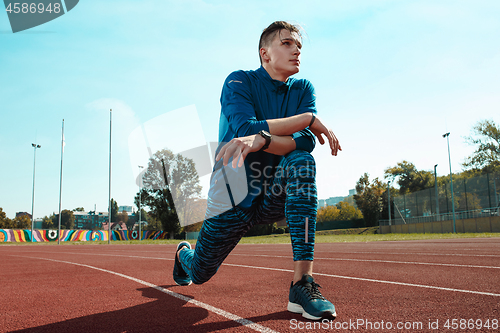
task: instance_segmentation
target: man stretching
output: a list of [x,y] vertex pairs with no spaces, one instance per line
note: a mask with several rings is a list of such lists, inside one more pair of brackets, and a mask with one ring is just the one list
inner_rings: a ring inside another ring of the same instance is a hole
[[[327,139],[334,157],[341,148],[333,132],[324,125],[316,115],[314,88],[308,80],[291,78],[299,72],[302,37],[299,27],[283,21],[273,23],[262,32],[259,45],[261,67],[254,71],[235,71],[228,76],[222,89],[219,131],[219,145],[209,193],[207,213],[194,250],[187,241],[182,242],[177,246],[173,275],[177,285],[202,284],[210,279],[246,232],[254,225],[273,223],[285,218],[289,227],[293,251],[294,273],[290,288],[288,310],[313,320],[336,317],[335,306],[321,295],[313,278],[313,265],[317,207],[316,172],[315,161],[311,154],[315,146],[315,136],[323,145]],[[236,174],[243,169],[246,175],[245,196],[237,201],[238,191],[228,178],[231,170]]]

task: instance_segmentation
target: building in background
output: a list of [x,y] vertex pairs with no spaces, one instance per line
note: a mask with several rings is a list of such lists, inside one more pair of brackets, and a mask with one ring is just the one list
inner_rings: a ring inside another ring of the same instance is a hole
[[85,212],[74,211],[73,214],[75,218],[75,229],[96,230],[102,228],[102,225],[108,221],[108,212],[97,212],[93,211]]
[[118,212],[122,212],[124,211],[128,213],[132,213],[133,211],[133,206],[119,206],[118,211]]
[[343,196],[331,197],[327,199],[322,199],[318,200],[318,208],[320,208],[328,206],[334,206],[343,201],[349,202],[351,204],[355,206],[355,204],[353,198],[354,194],[356,194],[356,190],[355,189],[351,189],[348,196]]
[[30,221],[32,219],[32,215],[26,212],[16,212],[16,218],[18,217],[25,216],[25,215],[29,217]]

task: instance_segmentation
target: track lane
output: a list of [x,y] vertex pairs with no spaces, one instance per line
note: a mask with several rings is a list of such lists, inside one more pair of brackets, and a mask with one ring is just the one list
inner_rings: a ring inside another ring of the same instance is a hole
[[[60,249],[42,254],[50,258],[76,260],[133,276],[190,296],[198,300],[248,319],[277,331],[291,331],[290,320],[301,320],[300,316],[286,312],[286,303],[291,276],[289,272],[263,270],[224,265],[215,277],[203,286],[172,287],[171,269],[175,246],[137,245],[130,246],[114,245],[110,247],[86,246],[64,247],[64,251],[72,253],[59,253]],[[420,320],[426,323],[430,320],[464,316],[478,318],[488,316],[498,318],[499,302],[486,296],[455,293],[403,286],[344,279],[318,275],[317,280],[323,287],[322,292],[327,298],[332,299],[339,312],[338,322],[361,318],[374,321]],[[55,314],[66,319],[45,327],[59,328],[85,325],[87,319],[96,322],[111,320],[116,326],[121,323],[109,318],[116,313],[126,325],[130,325],[120,314],[125,313],[132,318],[136,312],[147,316],[143,309],[148,305],[149,312],[165,317],[165,309],[170,308],[161,297],[151,298],[147,297],[126,283],[120,290],[128,291],[124,300],[114,294],[112,305],[129,304],[124,308],[108,311],[98,306],[87,305],[87,310],[94,309],[91,314],[83,314],[74,306],[59,309]],[[209,331],[217,327],[223,331],[239,331],[240,327],[232,321],[210,314],[204,319],[199,309],[186,304],[173,304],[172,311],[176,316],[191,312],[196,313],[194,320],[182,320],[171,322],[170,328],[177,327],[176,332],[187,328],[191,331]],[[103,276],[80,274],[80,278],[70,277],[75,280],[62,288],[66,290],[79,283],[83,287],[88,281],[87,293],[78,292],[74,295],[84,303],[102,293],[104,287],[109,292],[122,285],[102,286],[103,281],[114,280]],[[315,272],[326,274],[333,272],[345,275],[350,268],[357,276],[366,271],[367,263],[363,262],[355,265],[351,262],[344,263],[346,267],[320,259],[315,262]],[[271,258],[264,260],[258,257],[252,259],[232,254],[227,260],[228,264],[254,263],[286,270],[291,268],[291,258]],[[239,245],[233,254],[270,252],[291,256],[290,244],[277,246]],[[348,247],[351,252],[376,252],[394,250],[394,246],[368,246],[363,243]],[[339,255],[337,244],[317,244],[317,254]],[[372,266],[373,272],[386,271],[388,266],[407,266],[402,264],[369,262],[367,266]],[[44,252],[41,247],[16,247],[17,255],[25,255]],[[55,313],[47,308],[49,303],[37,303],[42,310],[38,312],[30,310],[25,312],[26,318],[43,314],[46,308],[49,315]],[[429,270],[436,281],[441,282],[442,266]],[[25,308],[35,304],[32,297],[22,296],[21,301]],[[411,250],[416,251],[430,244],[413,244]],[[56,274],[65,275],[66,268],[55,269]],[[13,267],[25,267],[27,263],[19,262]],[[31,292],[42,286],[37,282]],[[52,274],[52,269],[40,275]],[[15,321],[21,318],[10,318],[9,322]],[[17,274],[26,275],[26,270]],[[472,272],[465,271],[466,277]],[[157,330],[163,327],[158,323]],[[25,278],[24,284],[31,280]]]

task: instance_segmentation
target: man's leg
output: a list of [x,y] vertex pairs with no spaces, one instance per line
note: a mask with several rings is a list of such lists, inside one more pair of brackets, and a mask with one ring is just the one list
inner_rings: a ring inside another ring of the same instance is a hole
[[294,268],[294,276],[290,290],[288,310],[292,312],[300,313],[306,318],[316,320],[327,317],[335,317],[336,313],[333,304],[324,298],[318,290],[318,286],[312,278],[317,208],[316,172],[315,161],[311,154],[304,151],[294,151],[286,156],[278,167],[271,188],[267,191],[257,216],[265,220],[268,213],[280,206],[285,208],[285,215],[290,231],[293,252]]
[[313,274],[313,261],[295,261],[294,264],[294,273],[293,282],[294,284],[301,280],[304,274],[312,276]]
[[[184,248],[178,251],[178,258],[183,270],[191,277],[193,283],[200,284],[207,282],[217,271],[222,263],[237,244],[243,235],[248,231],[251,226],[248,217],[237,207],[229,210],[214,217],[208,218],[204,221],[202,228],[199,235],[195,249]],[[216,207],[211,209],[218,209]],[[209,202],[210,205],[214,204]]]

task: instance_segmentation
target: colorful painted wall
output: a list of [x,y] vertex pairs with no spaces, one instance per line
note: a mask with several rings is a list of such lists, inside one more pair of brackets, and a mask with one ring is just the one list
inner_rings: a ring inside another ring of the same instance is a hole
[[[61,241],[108,241],[108,231],[100,230],[96,231],[88,230],[61,230]],[[18,229],[0,229],[0,242],[31,242],[31,230],[27,229],[22,230]],[[33,242],[39,242],[58,241],[58,230],[33,230]],[[112,231],[111,240],[117,241],[122,240],[139,240],[139,232],[134,230],[135,231]],[[142,231],[141,239],[163,239],[168,238],[168,233],[161,231]]]

